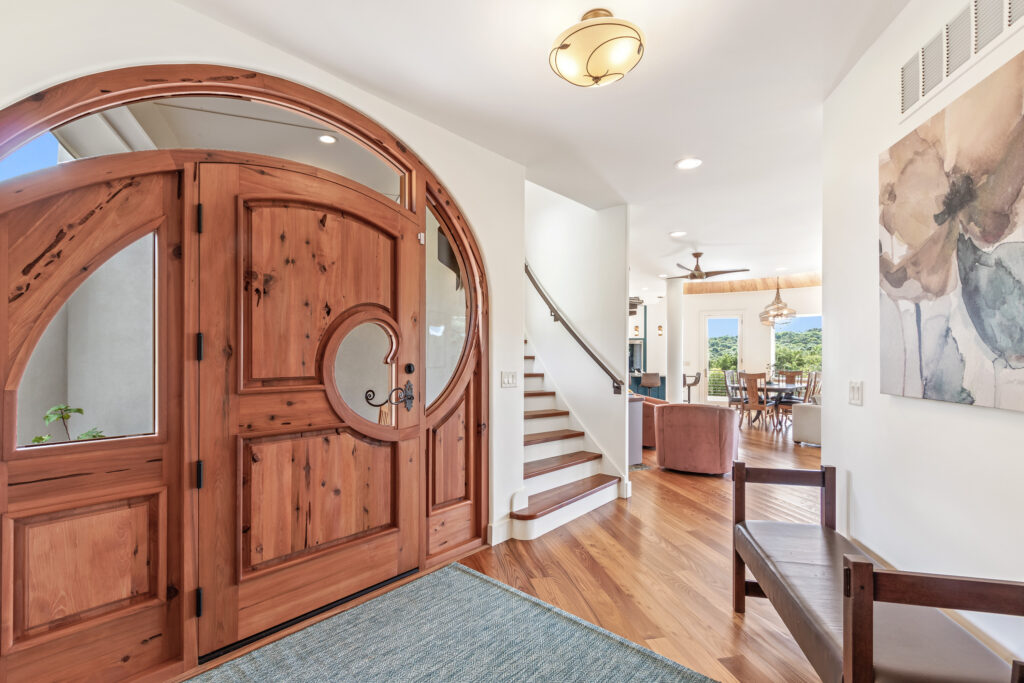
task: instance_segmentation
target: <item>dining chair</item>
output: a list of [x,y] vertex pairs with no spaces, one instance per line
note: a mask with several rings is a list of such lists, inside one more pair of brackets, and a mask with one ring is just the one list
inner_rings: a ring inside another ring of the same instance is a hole
[[777,399],[779,416],[781,421],[787,418],[792,419],[792,405],[805,402],[805,396],[807,392],[806,380],[804,371],[781,370],[777,372],[779,379],[784,383],[801,387],[800,389],[783,394]]
[[767,378],[766,373],[739,373],[740,384],[745,388],[746,396],[744,401],[741,405],[741,425],[743,414],[747,416],[748,426],[753,426],[754,420],[764,417],[763,425],[767,425],[770,419],[775,426],[776,401],[769,399],[767,389]]
[[812,403],[820,396],[822,383],[822,371],[813,371],[809,373],[806,388],[804,392],[803,399],[804,403]]
[[737,410],[741,410],[741,407],[744,402],[743,393],[739,386],[738,377],[738,372],[735,370],[726,370],[725,374],[728,402],[728,406]]

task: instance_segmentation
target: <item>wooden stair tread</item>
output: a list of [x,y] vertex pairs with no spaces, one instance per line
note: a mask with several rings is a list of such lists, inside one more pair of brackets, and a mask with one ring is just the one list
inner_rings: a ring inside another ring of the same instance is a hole
[[533,355],[524,355],[524,360],[535,360],[537,356]]
[[566,454],[530,462],[524,463],[524,479],[527,479],[553,472],[580,464],[600,459],[602,455],[598,453],[582,451]]
[[524,377],[527,378],[542,378],[544,377],[544,373],[538,372],[526,372],[528,373],[524,373]]
[[583,431],[567,429],[549,431],[524,435],[524,446],[534,445],[580,437],[585,436]]
[[539,419],[546,418],[567,416],[570,414],[568,410],[556,409],[546,409],[540,410],[524,411],[524,420]]
[[526,507],[510,514],[511,519],[524,520],[533,520],[551,513],[596,492],[614,485],[618,482],[618,478],[611,475],[599,474],[530,496]]
[[524,391],[524,397],[528,398],[533,397],[537,397],[554,396],[556,392],[547,390],[540,390],[536,391]]

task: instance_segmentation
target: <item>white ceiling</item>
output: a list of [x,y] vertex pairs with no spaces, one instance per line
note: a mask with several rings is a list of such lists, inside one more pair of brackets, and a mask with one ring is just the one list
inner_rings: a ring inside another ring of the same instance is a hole
[[[458,134],[525,165],[528,179],[596,208],[630,204],[632,293],[654,294],[664,289],[656,274],[681,272],[671,264],[690,262],[689,251],[705,250],[704,269],[750,267],[752,277],[821,269],[821,102],[908,0],[636,0],[602,5],[595,0],[447,0],[440,2],[389,0],[180,0],[184,4],[320,66]],[[620,82],[603,88],[581,89],[563,82],[550,71],[546,57],[555,37],[593,6],[602,6],[642,27],[647,36],[646,54],[636,69]],[[688,173],[675,170],[674,161],[691,155],[703,158],[704,166]],[[686,230],[684,239],[669,238],[668,231]]]

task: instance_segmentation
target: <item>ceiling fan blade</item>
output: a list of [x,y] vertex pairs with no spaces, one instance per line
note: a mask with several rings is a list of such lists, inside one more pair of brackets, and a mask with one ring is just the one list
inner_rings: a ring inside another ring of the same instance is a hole
[[692,273],[683,275],[664,278],[664,280],[684,279],[691,280],[696,280]]
[[749,272],[749,269],[734,269],[730,270],[706,271],[704,276],[707,278],[727,274],[743,272]]
[[680,268],[685,270],[689,272],[693,272],[693,269],[687,267],[679,263],[675,264]]

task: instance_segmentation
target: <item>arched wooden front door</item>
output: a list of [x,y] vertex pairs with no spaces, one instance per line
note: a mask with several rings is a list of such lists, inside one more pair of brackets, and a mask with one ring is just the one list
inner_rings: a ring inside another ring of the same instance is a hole
[[[200,329],[203,336],[203,357],[199,367],[199,440],[204,482],[199,494],[199,580],[203,595],[199,637],[200,653],[208,653],[419,566],[417,488],[421,443],[422,397],[417,394],[422,314],[420,310],[423,252],[417,224],[392,206],[328,180],[288,170],[244,164],[201,164],[197,170],[204,229],[199,238]],[[384,408],[384,419],[372,420],[390,391],[409,382],[411,400]],[[387,387],[358,385],[366,365],[386,367]],[[360,325],[380,331],[363,335]]]
[[[164,150],[85,159],[0,184],[0,279],[8,291],[0,303],[3,396],[0,401],[0,670],[7,679],[173,677],[247,639],[410,572],[448,561],[486,542],[488,367],[487,363],[486,286],[476,242],[453,200],[421,161],[383,128],[322,94],[263,74],[213,66],[178,65],[117,70],[56,86],[0,112],[0,157],[40,132],[108,107],[176,94],[251,98],[311,115],[385,157],[405,174],[397,201],[348,179],[304,164],[246,153]],[[464,344],[444,348],[445,363],[436,364],[426,343],[432,306],[425,276],[429,260],[460,295],[444,305],[463,309]],[[54,391],[34,396],[31,384],[74,356],[75,368]],[[101,370],[81,347],[106,350]],[[119,292],[116,305],[102,293]]]

